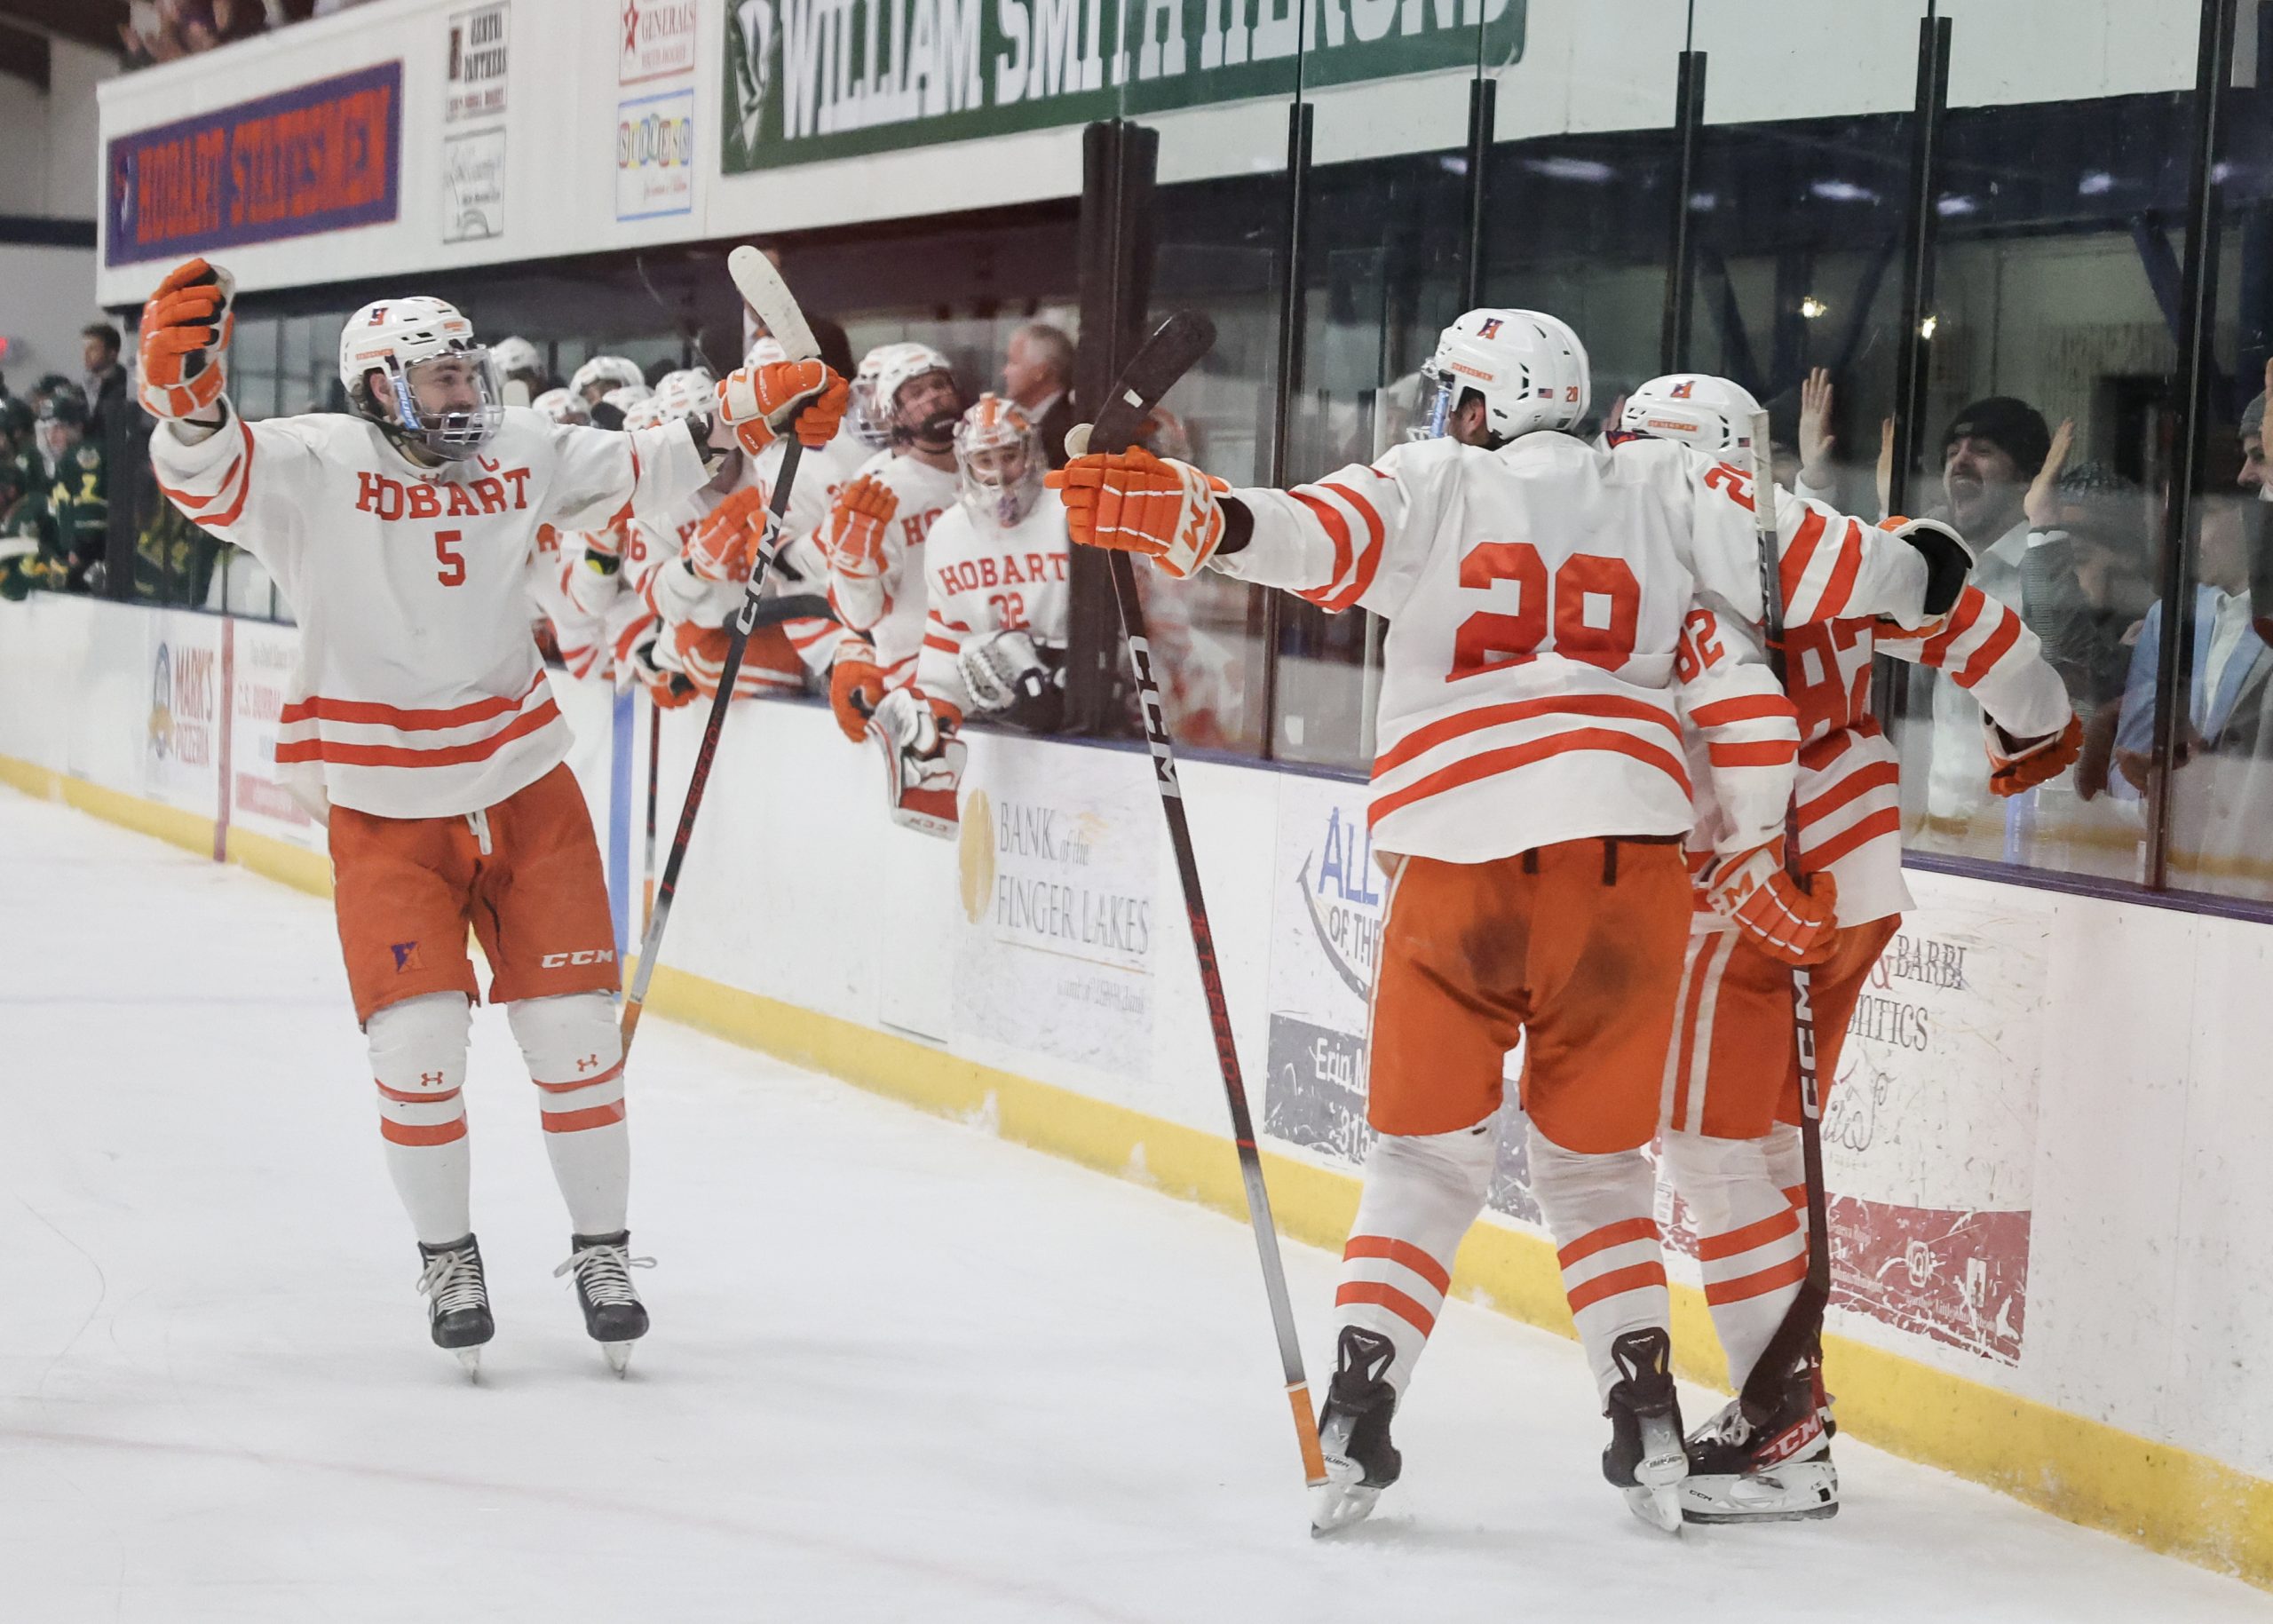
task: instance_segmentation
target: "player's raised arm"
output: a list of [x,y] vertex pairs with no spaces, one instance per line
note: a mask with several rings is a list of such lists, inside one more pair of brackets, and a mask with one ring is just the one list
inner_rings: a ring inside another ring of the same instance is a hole
[[2011,607],[1968,583],[1950,614],[1913,630],[1883,624],[1876,630],[1877,651],[1941,670],[1980,703],[1994,793],[2008,796],[2058,776],[2081,752],[2081,727],[2060,676],[2043,657],[2040,641]]

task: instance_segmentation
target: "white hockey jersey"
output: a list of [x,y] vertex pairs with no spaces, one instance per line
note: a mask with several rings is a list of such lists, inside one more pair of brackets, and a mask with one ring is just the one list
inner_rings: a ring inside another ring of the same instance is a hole
[[[1603,451],[1569,436],[1542,432],[1490,452],[1442,440],[1398,446],[1379,460],[1287,491],[1236,490],[1255,519],[1247,546],[1214,562],[1225,574],[1295,590],[1332,611],[1361,605],[1388,618],[1369,818],[1377,849],[1462,862],[1481,862],[1588,836],[1685,835],[1694,822],[1675,663],[1684,620],[1700,598],[1718,600],[1745,621],[1760,615],[1759,565],[1747,474],[1669,441],[1638,440]],[[1814,503],[1779,503],[1784,598],[1793,623],[1870,612],[1921,623],[1928,569],[1922,554],[1889,534]],[[1779,698],[1753,677],[1752,696],[1770,711]],[[1734,717],[1735,738],[1777,722]]]
[[194,522],[259,558],[294,608],[303,631],[298,665],[281,718],[276,759],[304,793],[319,787],[334,804],[398,819],[458,815],[496,804],[564,759],[569,733],[550,694],[531,629],[527,565],[538,526],[597,528],[627,511],[662,508],[705,480],[703,463],[684,426],[670,424],[630,435],[557,424],[535,411],[511,408],[483,456],[432,469],[412,463],[369,422],[329,413],[247,424],[232,410],[219,432],[192,446],[164,424],[151,437],[152,459],[167,495]]
[[[1942,669],[2015,739],[2037,739],[2063,729],[2073,713],[2060,676],[2042,659],[2039,641],[2011,608],[1968,583],[1951,614],[1913,630],[1870,618],[1849,618],[1791,629],[1787,635],[1787,679],[1801,732],[1795,819],[1804,871],[1831,873],[1838,884],[1838,923],[1849,927],[1902,913],[1913,905],[1902,873],[1899,756],[1868,709],[1873,653]],[[1721,821],[1715,773],[1699,773],[1697,846]],[[1724,640],[1755,635],[1746,629],[1724,629]],[[1990,769],[1984,752],[1977,767],[1984,785]]]
[[918,666],[917,685],[927,696],[944,700],[968,715],[973,706],[957,659],[965,642],[974,637],[1001,630],[1026,630],[1038,646],[1062,650],[1066,641],[1069,558],[1065,515],[1058,493],[1044,489],[1032,510],[1013,527],[976,517],[960,502],[941,514],[923,548],[928,590],[926,624]]
[[896,517],[885,527],[884,569],[874,579],[850,577],[830,567],[830,598],[843,626],[869,634],[888,688],[912,685],[926,623],[926,575],[923,551],[928,535],[943,512],[957,505],[956,478],[952,470],[941,470],[915,456],[896,456],[888,451],[877,453],[856,471],[883,481],[899,498]]

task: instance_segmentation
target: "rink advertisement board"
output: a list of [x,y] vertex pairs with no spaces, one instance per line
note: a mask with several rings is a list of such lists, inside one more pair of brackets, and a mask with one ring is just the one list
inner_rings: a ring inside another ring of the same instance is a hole
[[280,780],[275,757],[281,715],[298,655],[299,632],[293,627],[239,619],[230,623],[233,641],[230,655],[232,720],[228,766],[228,820],[258,833],[310,849],[324,849],[324,831],[287,791]]
[[1513,64],[1524,52],[1525,0],[728,0],[720,165],[726,173],[1252,98],[1291,96],[1297,90],[1458,68]]
[[615,147],[616,218],[621,222],[691,213],[694,205],[694,166],[695,91],[690,89],[636,99],[619,103]]
[[1160,820],[1145,757],[1104,757],[1126,769],[1074,776],[1065,772],[1062,754],[1043,744],[997,738],[975,752],[961,806],[957,847],[960,925],[953,970],[955,1032],[1022,1052],[1070,1061],[1131,1080],[1146,1077],[1152,1070]]
[[449,16],[445,123],[483,123],[502,119],[506,114],[511,5],[499,2]]
[[111,139],[107,147],[105,262],[114,266],[392,221],[399,217],[402,67],[399,59]]
[[164,611],[148,617],[147,705],[143,716],[142,794],[172,807],[210,816],[216,808],[225,750],[223,667],[223,640],[227,622],[221,617]]

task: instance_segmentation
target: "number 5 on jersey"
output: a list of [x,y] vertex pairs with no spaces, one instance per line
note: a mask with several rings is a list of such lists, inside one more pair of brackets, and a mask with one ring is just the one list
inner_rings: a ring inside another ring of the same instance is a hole
[[1521,542],[1481,543],[1461,560],[1460,584],[1463,589],[1488,590],[1498,582],[1514,582],[1517,590],[1515,614],[1480,610],[1463,620],[1455,633],[1453,664],[1445,680],[1456,681],[1485,670],[1532,661],[1542,649],[1607,669],[1617,670],[1634,654],[1642,592],[1630,566],[1622,558],[1574,553],[1553,572],[1551,582],[1545,561],[1534,545]]
[[437,578],[444,587],[456,587],[463,584],[468,577],[463,555],[455,550],[455,544],[463,542],[463,533],[455,530],[443,530],[436,533],[434,540],[436,558],[442,567],[437,570]]

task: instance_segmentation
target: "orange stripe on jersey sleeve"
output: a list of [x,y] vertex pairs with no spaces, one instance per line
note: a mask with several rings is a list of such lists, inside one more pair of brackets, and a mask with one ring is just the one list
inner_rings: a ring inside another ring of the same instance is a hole
[[1368,528],[1368,541],[1358,555],[1355,575],[1349,589],[1324,606],[1332,611],[1340,612],[1354,606],[1374,582],[1383,551],[1385,527],[1377,510],[1363,496],[1341,484],[1327,483],[1321,487],[1342,497],[1358,512]]
[[1901,825],[1900,809],[1889,807],[1875,812],[1816,847],[1802,846],[1802,864],[1811,869],[1824,868],[1881,836],[1898,835]]
[[1920,663],[1937,668],[1944,664],[1956,641],[1976,624],[1988,600],[1977,589],[1968,586],[1961,594],[1960,601],[1941,630],[1927,640],[1919,650]]
[[1826,528],[1826,522],[1820,514],[1811,508],[1806,511],[1791,543],[1783,555],[1780,574],[1780,587],[1784,601],[1787,606],[1794,601]]
[[1314,513],[1334,545],[1334,559],[1330,579],[1316,587],[1298,590],[1297,595],[1325,606],[1334,593],[1334,590],[1350,567],[1353,551],[1351,535],[1347,521],[1333,504],[1299,487],[1287,493]]
[[1796,713],[1789,700],[1780,695],[1765,694],[1743,696],[1714,701],[1691,709],[1691,718],[1699,727],[1717,727],[1745,721],[1778,719],[1795,720]]
[[1723,767],[1772,767],[1789,764],[1795,760],[1799,750],[1796,740],[1725,743],[1716,741],[1708,743],[1708,757],[1712,765]]
[[1899,766],[1892,761],[1881,761],[1860,768],[1819,796],[1799,804],[1796,809],[1796,820],[1802,828],[1873,789],[1899,784]]
[[2018,640],[2021,626],[2019,617],[2000,605],[2003,611],[1997,627],[1953,678],[1961,688],[1970,689],[1985,677]]
[[1838,558],[1819,604],[1810,619],[1819,621],[1835,620],[1844,612],[1860,572],[1863,557],[1863,537],[1860,525],[1850,519],[1840,543]]

